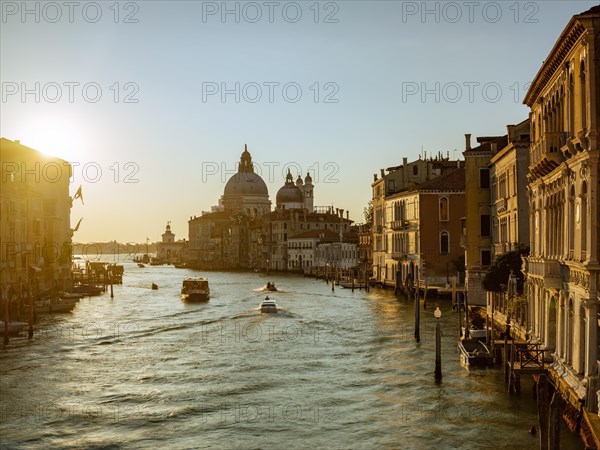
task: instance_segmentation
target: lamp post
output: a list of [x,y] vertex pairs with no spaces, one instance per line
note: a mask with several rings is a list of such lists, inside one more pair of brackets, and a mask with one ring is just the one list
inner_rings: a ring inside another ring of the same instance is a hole
[[442,380],[441,361],[441,330],[439,320],[443,314],[438,306],[434,312],[434,317],[436,318],[436,322],[435,337],[436,341],[435,370],[435,378],[436,382],[440,382]]

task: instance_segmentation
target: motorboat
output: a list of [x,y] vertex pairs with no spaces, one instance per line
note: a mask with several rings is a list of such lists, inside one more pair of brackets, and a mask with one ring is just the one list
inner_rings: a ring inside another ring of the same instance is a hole
[[263,288],[263,291],[274,292],[278,291],[278,290],[274,283],[268,282],[267,283]]
[[85,296],[83,295],[85,294],[78,293],[60,292],[59,294],[59,298],[63,300],[78,300]]
[[365,282],[363,281],[359,281],[355,279],[354,282],[350,281],[351,282],[346,281],[340,282],[338,283],[344,288],[352,289],[351,288],[357,289],[361,289],[365,287]]
[[479,340],[475,338],[470,338],[468,339],[463,339],[459,340],[458,347],[461,363],[468,366],[485,365],[492,365],[493,360],[492,355],[487,346]]
[[260,306],[260,309],[262,313],[277,313],[278,309],[277,304],[275,300],[271,299],[267,296],[262,302]]
[[142,263],[137,263],[137,265],[139,268],[143,268],[146,266]]
[[158,290],[158,285],[156,283],[152,283],[151,288],[153,290]]
[[181,299],[185,302],[204,302],[209,300],[210,294],[209,284],[207,279],[196,277],[190,277],[184,279],[181,291]]

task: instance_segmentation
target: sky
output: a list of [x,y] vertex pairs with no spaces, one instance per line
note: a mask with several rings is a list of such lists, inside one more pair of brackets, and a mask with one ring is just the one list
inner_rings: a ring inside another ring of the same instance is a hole
[[199,1],[85,2],[1,2],[0,34],[0,135],[73,163],[72,196],[81,185],[85,204],[76,201],[70,214],[73,227],[83,217],[75,242],[110,241],[128,242],[159,241],[168,220],[177,239],[188,238],[188,220],[215,206],[247,143],[257,169],[267,184],[272,203],[289,167],[294,175],[312,173],[315,204],[347,209],[352,220],[363,222],[362,212],[370,198],[373,174],[424,153],[463,159],[466,132],[478,136],[506,134],[506,125],[522,122],[529,114],[522,102],[528,86],[571,17],[597,4],[591,1],[408,2],[394,1],[203,2]]

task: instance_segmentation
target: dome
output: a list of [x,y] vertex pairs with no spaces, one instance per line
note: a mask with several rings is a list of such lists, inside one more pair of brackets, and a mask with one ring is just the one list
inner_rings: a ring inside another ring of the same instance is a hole
[[299,176],[301,175],[299,175],[296,181],[296,186],[301,187],[303,186],[303,181],[301,177]]
[[299,188],[294,185],[291,186],[285,185],[277,191],[276,200],[276,204],[289,203],[303,203],[304,199],[303,195]]
[[266,185],[262,178],[257,174],[254,171],[251,155],[248,151],[246,144],[242,155],[241,155],[237,173],[232,176],[228,181],[224,190],[224,197],[252,195],[268,196],[268,190]]
[[305,184],[312,184],[312,178],[309,173],[308,171],[307,174],[305,178]]
[[304,200],[304,196],[299,188],[294,184],[292,176],[288,168],[288,173],[286,178],[286,182],[283,187],[281,187],[277,193],[276,197],[276,201],[277,205],[286,204],[303,204]]
[[257,174],[253,172],[238,172],[229,179],[224,190],[224,196],[257,195],[268,196],[268,190],[266,185],[262,178]]

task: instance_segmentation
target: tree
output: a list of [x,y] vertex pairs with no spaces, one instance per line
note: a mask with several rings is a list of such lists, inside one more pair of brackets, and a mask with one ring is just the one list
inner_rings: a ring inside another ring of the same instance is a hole
[[366,205],[368,206],[363,209],[363,214],[365,219],[365,223],[368,225],[372,225],[373,223],[373,207],[372,200],[369,200],[368,204]]
[[521,271],[522,261],[521,257],[529,254],[529,247],[522,246],[517,250],[505,253],[496,258],[493,263],[488,269],[483,279],[483,286],[485,290],[492,292],[505,292],[507,289],[507,285],[511,270],[517,276],[517,290],[518,294],[523,294],[524,278],[524,273]]

